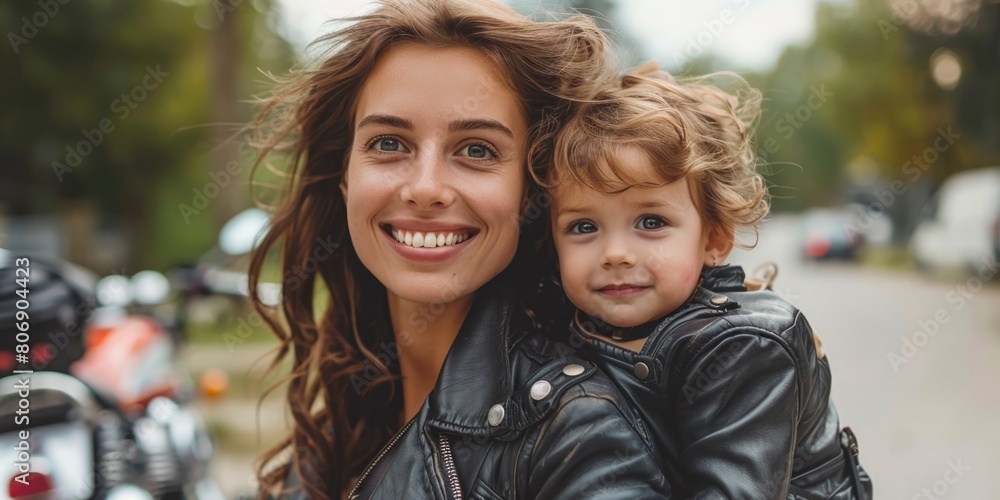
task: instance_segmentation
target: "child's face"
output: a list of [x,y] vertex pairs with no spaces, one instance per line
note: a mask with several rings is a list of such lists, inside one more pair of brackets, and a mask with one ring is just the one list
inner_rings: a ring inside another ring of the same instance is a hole
[[[606,194],[575,183],[565,182],[554,191],[552,211],[554,240],[558,254],[563,288],[571,301],[584,312],[618,327],[631,327],[665,316],[682,305],[696,288],[703,265],[724,257],[704,229],[700,215],[694,204],[687,179],[651,188],[631,188],[619,194]],[[624,157],[630,167],[647,173],[653,169],[644,155],[634,151]]]

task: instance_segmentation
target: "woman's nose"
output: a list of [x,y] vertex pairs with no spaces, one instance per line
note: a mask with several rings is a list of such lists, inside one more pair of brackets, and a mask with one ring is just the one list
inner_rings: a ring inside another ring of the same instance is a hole
[[431,155],[424,155],[417,158],[410,168],[406,170],[402,188],[400,194],[403,202],[414,207],[425,209],[432,208],[444,208],[451,205],[455,198],[455,193],[451,185],[447,172],[447,166],[446,162]]
[[630,268],[636,265],[637,259],[635,253],[625,242],[612,238],[605,247],[602,257],[602,267],[606,269],[620,268]]

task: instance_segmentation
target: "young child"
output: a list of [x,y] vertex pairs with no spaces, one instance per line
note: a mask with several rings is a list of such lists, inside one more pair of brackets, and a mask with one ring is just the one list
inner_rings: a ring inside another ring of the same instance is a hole
[[[760,93],[750,88],[732,96],[702,79],[682,83],[648,65],[616,82],[569,118],[555,139],[550,173],[539,179],[552,193],[551,222],[563,290],[577,309],[572,329],[589,354],[613,378],[643,417],[670,481],[682,497],[742,499],[815,498],[870,498],[871,482],[856,460],[857,444],[849,429],[841,430],[830,396],[831,374],[827,359],[803,314],[769,290],[747,291],[743,269],[722,264],[734,246],[739,229],[752,232],[768,211],[766,189],[758,172],[750,134],[759,109]],[[746,83],[736,75],[729,75],[741,86]]]

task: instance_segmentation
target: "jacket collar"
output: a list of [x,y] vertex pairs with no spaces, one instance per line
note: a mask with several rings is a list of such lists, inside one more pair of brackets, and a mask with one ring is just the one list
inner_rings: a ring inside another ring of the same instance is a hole
[[746,291],[745,284],[745,273],[741,265],[722,265],[724,266],[706,267],[702,274],[703,281],[701,287],[720,293]]
[[631,327],[618,327],[605,322],[602,320],[585,313],[577,309],[576,316],[570,327],[573,330],[578,331],[582,328],[607,338],[622,341],[629,341],[648,337],[656,328],[659,324],[662,318],[658,318],[645,323]]
[[513,391],[509,350],[511,324],[514,302],[495,279],[480,289],[468,314],[444,361],[436,385],[427,398],[427,419],[430,426],[453,433],[494,436],[507,432],[506,424],[510,419],[504,418],[499,426],[491,426],[488,422],[488,416],[492,406],[505,403]]

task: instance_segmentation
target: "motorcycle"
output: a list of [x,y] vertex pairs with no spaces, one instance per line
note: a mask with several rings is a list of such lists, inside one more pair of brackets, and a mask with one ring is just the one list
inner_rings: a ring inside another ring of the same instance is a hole
[[[130,279],[113,275],[93,284],[69,279],[65,270],[73,266],[34,258],[22,259],[30,270],[31,300],[2,301],[0,320],[25,318],[24,348],[3,344],[0,365],[8,375],[0,380],[0,456],[7,455],[0,465],[0,500],[28,498],[130,499],[161,498],[209,499],[224,498],[208,474],[213,449],[203,421],[192,405],[195,389],[177,365],[177,336],[170,331],[171,322],[155,315],[169,288],[165,277],[153,272],[140,272]],[[0,268],[7,269],[12,256],[0,254]],[[9,360],[13,354],[18,370],[14,370]]]
[[[98,280],[90,273],[69,263],[11,255],[0,248],[0,457],[6,458],[0,464],[0,500],[36,498],[123,499],[167,498],[209,500],[224,498],[208,471],[213,451],[205,425],[193,404],[199,389],[179,365],[178,355],[190,305],[207,296],[235,297],[244,305],[248,289],[243,260],[259,240],[269,219],[263,211],[249,208],[229,221],[221,230],[218,244],[193,266],[175,268],[170,279],[154,271],[141,271],[130,278],[115,274]],[[278,284],[262,284],[261,291],[267,303],[277,304],[281,297]],[[17,267],[23,264],[31,281],[16,281]],[[211,390],[217,394],[225,390],[216,380]],[[30,286],[30,292],[17,290],[21,283]]]

